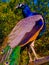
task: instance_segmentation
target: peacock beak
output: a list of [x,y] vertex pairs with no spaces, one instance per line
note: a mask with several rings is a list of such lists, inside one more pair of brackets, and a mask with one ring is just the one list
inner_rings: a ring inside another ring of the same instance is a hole
[[22,4],[18,4],[15,8],[21,8]]

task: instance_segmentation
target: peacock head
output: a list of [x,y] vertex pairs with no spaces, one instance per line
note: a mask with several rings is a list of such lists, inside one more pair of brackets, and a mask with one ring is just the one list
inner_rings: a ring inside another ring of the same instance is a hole
[[19,8],[23,9],[25,6],[25,5],[20,3],[14,8]]

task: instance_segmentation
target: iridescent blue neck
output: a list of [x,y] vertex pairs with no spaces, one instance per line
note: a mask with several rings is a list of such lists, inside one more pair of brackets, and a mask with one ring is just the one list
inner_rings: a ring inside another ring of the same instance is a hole
[[[22,5],[22,12],[24,16],[24,17],[35,16],[33,15],[38,15],[40,13],[35,12],[31,12],[31,11],[28,5]],[[46,25],[45,27],[45,23],[44,21],[44,26],[40,33],[38,37],[40,38],[43,34],[44,33],[46,28],[45,29]],[[38,25],[40,26],[42,21],[41,19],[40,21],[37,22],[39,22]],[[42,16],[42,15],[41,14],[41,16]]]
[[36,15],[39,13],[33,12],[32,13],[28,5],[22,5],[22,6],[21,9],[22,7],[22,12],[25,18],[26,17]]

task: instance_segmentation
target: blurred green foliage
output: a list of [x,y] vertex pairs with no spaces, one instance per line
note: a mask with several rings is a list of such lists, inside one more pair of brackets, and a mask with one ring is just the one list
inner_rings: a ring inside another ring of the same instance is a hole
[[[29,6],[31,10],[31,11],[35,11],[41,13],[44,17],[45,20],[47,24],[46,25],[46,30],[44,34],[40,39],[36,40],[35,45],[35,49],[38,54],[42,56],[45,55],[43,56],[48,55],[49,55],[49,8],[47,4],[48,4],[49,0],[37,0],[37,4],[34,4],[34,0],[28,0],[30,1],[26,0],[12,0],[8,3],[6,3],[0,2],[0,45],[1,45],[4,39],[11,31],[18,21],[22,19],[23,17],[21,8],[19,11],[19,9],[15,9],[15,6],[17,6],[19,2],[20,3],[27,3]],[[28,59],[28,56],[26,48],[22,51],[21,56],[22,60],[21,61],[21,65],[26,65],[27,65],[28,61],[29,60],[25,60]],[[21,16],[20,17],[20,15],[21,15]],[[24,56],[23,57],[23,55],[24,55]],[[27,64],[25,64],[25,63],[26,63]]]

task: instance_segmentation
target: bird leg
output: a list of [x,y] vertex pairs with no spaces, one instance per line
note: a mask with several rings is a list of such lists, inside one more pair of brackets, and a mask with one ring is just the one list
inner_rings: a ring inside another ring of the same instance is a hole
[[29,62],[32,62],[32,58],[30,52],[28,50],[29,58]]
[[31,50],[32,50],[34,55],[37,60],[38,58],[34,48],[34,42],[36,41],[34,41],[30,44]]

